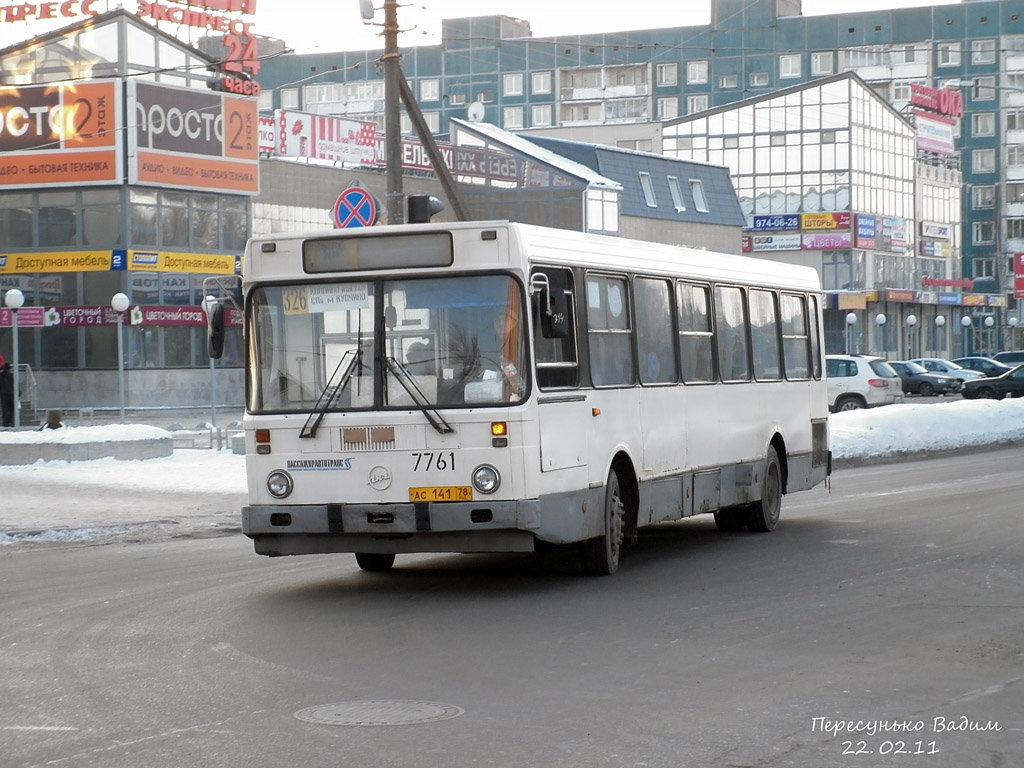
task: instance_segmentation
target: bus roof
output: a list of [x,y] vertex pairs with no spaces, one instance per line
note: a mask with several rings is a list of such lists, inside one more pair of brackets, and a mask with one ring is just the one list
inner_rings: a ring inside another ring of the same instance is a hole
[[378,236],[422,232],[505,229],[514,245],[527,253],[531,262],[587,267],[605,267],[610,271],[624,271],[685,277],[710,282],[725,282],[782,287],[805,291],[821,291],[818,271],[811,267],[746,256],[722,253],[700,249],[505,221],[473,221],[399,225],[360,229],[271,234],[252,238],[247,248],[246,260],[259,261],[263,255],[258,244],[269,241],[279,242],[313,239]]
[[707,281],[761,284],[820,292],[820,278],[815,268],[764,259],[659,243],[520,224],[511,224],[510,228],[525,240],[532,261],[549,261],[576,266],[591,266],[607,257],[609,270],[623,270],[684,276]]

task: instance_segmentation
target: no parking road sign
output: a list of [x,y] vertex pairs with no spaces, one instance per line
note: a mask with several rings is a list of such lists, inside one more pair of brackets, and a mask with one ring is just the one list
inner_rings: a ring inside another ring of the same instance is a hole
[[332,212],[335,224],[339,228],[354,228],[371,226],[376,223],[379,213],[376,201],[370,192],[359,187],[351,187],[342,192],[337,200]]

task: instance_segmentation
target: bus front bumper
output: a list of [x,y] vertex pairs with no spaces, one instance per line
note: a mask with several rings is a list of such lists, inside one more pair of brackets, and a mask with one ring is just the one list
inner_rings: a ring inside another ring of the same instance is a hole
[[538,500],[515,501],[430,503],[293,505],[251,505],[242,508],[242,532],[254,540],[257,553],[274,556],[336,552],[534,552],[534,531],[538,526]]

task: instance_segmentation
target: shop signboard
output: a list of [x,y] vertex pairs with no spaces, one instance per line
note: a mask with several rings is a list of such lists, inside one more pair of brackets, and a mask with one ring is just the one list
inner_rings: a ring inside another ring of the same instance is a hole
[[801,217],[801,228],[804,230],[850,230],[851,214],[848,212],[834,212],[832,213],[823,213],[803,214]]
[[94,80],[94,81],[0,88],[0,189],[74,187],[117,184],[123,183],[122,102],[118,80]]
[[802,248],[805,250],[826,250],[847,249],[851,247],[852,243],[852,239],[849,232],[834,232],[823,231],[819,232],[804,232],[802,235]]
[[258,123],[256,98],[175,87],[135,80],[128,80],[128,111],[131,127],[128,131],[129,183],[235,194],[255,195],[259,193]]

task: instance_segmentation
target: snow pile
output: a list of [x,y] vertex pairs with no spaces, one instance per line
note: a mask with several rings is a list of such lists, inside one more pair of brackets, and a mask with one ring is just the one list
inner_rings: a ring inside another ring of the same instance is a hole
[[53,443],[72,444],[113,442],[169,438],[173,437],[172,433],[162,428],[145,425],[103,425],[83,427],[63,427],[59,429],[17,430],[0,432],[0,444],[34,444]]
[[961,448],[1024,442],[1024,399],[1011,400],[962,400],[930,404],[905,403],[866,410],[846,412],[832,415],[830,419],[831,448],[835,459],[866,459],[949,450]]

